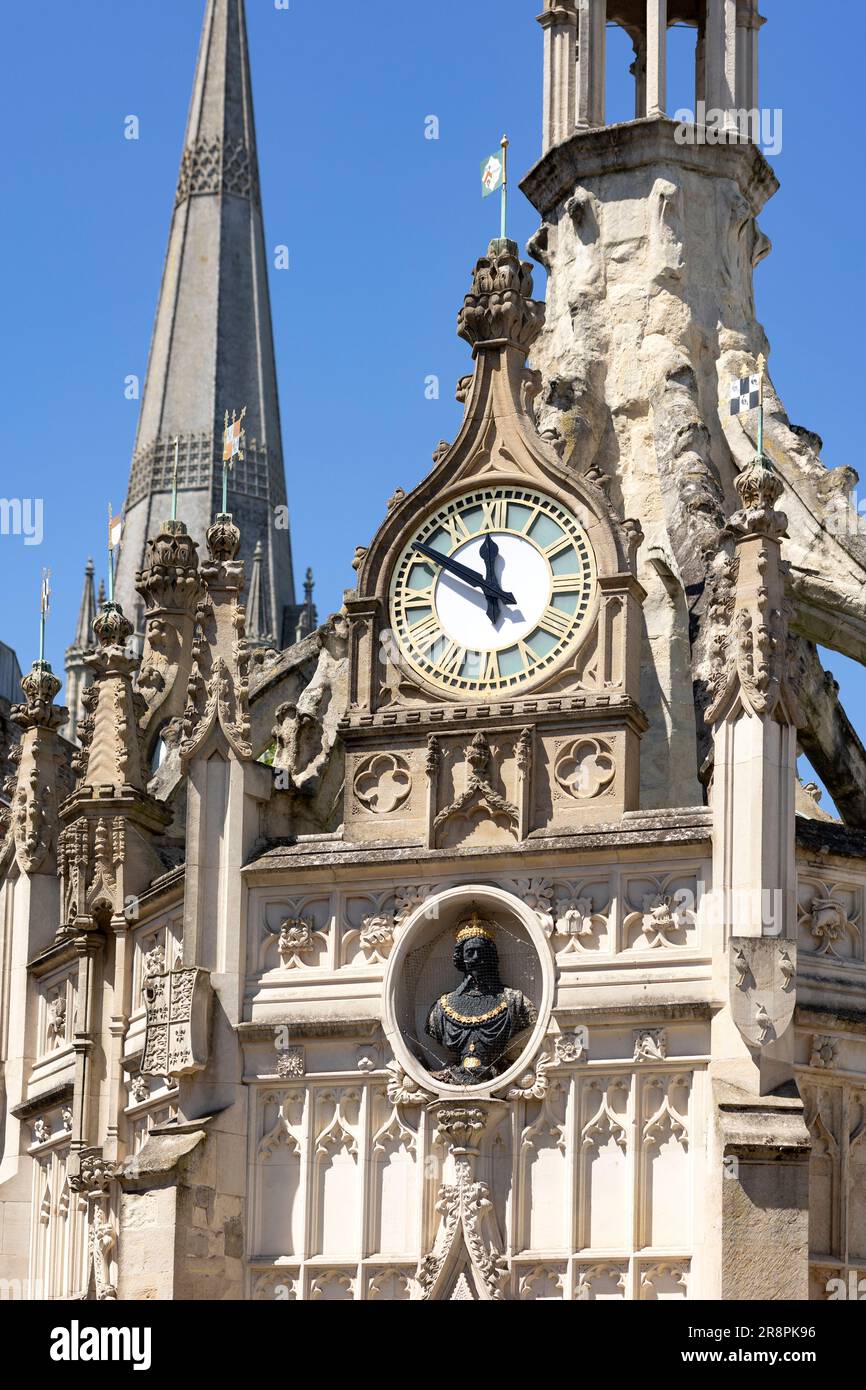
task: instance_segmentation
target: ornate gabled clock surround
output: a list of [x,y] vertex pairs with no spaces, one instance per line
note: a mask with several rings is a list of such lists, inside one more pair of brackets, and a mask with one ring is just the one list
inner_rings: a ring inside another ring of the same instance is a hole
[[[476,365],[458,438],[438,455],[433,471],[409,495],[398,492],[372,544],[360,559],[357,588],[345,599],[350,622],[350,705],[342,729],[347,755],[345,823],[353,841],[398,841],[431,847],[518,843],[533,833],[559,833],[611,819],[638,804],[639,738],[647,724],[638,703],[642,589],[633,572],[641,527],[616,518],[603,492],[588,478],[563,467],[553,449],[538,433],[530,410],[538,379],[526,366],[526,353],[541,327],[544,306],[531,299],[532,273],[512,242],[496,240],[475,267],[473,285],[458,319],[458,333],[472,344]],[[428,549],[483,576],[482,543],[491,540],[497,557],[486,578],[500,589],[477,586],[458,600],[452,578]],[[484,646],[484,603],[513,590],[514,605],[501,605]],[[463,627],[456,631],[458,603],[464,603]]]

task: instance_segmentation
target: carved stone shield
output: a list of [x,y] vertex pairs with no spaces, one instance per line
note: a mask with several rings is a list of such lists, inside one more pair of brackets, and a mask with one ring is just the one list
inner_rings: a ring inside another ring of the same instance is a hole
[[783,1035],[792,1021],[796,999],[797,946],[795,942],[773,937],[732,937],[730,944],[730,994],[733,1018],[742,1036],[751,1047],[768,1046]]
[[145,1074],[161,1076],[180,1075],[199,1070],[205,1066],[207,1059],[209,1008],[211,992],[209,971],[194,967],[149,974],[145,981],[146,1035],[140,1070]]

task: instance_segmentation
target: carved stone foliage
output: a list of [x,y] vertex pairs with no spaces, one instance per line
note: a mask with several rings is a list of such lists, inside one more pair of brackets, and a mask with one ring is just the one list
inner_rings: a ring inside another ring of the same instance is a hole
[[792,1022],[796,1001],[797,944],[779,938],[732,937],[730,941],[730,993],[733,1018],[742,1036],[752,1047],[763,1046],[782,1036]]
[[813,1034],[809,1062],[809,1066],[816,1069],[831,1070],[837,1066],[839,1053],[839,1040],[830,1035]]
[[606,880],[592,879],[563,882],[541,877],[513,880],[512,891],[534,911],[557,956],[565,958],[577,954],[608,949],[608,920],[611,898],[610,883]]
[[458,335],[473,346],[496,340],[506,340],[525,353],[529,351],[544,323],[544,306],[542,302],[532,300],[533,282],[531,264],[520,261],[516,242],[498,240],[491,242],[487,256],[480,258],[474,269],[472,286],[458,317]]
[[308,895],[291,900],[267,904],[264,913],[263,930],[256,964],[258,969],[277,968],[288,971],[319,966],[326,961],[329,948],[331,928],[331,903],[329,897]]
[[353,788],[356,799],[364,809],[378,815],[386,815],[400,808],[409,797],[412,787],[412,779],[406,759],[399,755],[388,753],[377,753],[360,761],[356,767],[353,782]]
[[862,961],[864,945],[862,932],[863,890],[859,885],[810,877],[801,879],[798,888],[798,944],[801,951],[826,959],[827,964]]
[[436,1203],[440,1224],[434,1249],[420,1261],[416,1275],[418,1298],[426,1301],[442,1296],[443,1286],[462,1259],[466,1268],[457,1270],[454,1286],[461,1285],[461,1297],[497,1301],[503,1298],[503,1283],[508,1275],[508,1261],[500,1249],[493,1214],[493,1206],[488,1185],[473,1179],[472,1168],[468,1162],[460,1161],[455,1166],[455,1181],[442,1184]]
[[624,946],[631,950],[662,950],[697,945],[696,911],[697,907],[697,883],[694,876],[682,876],[674,874],[658,878],[648,875],[629,879],[626,884],[623,923]]
[[432,889],[427,885],[403,885],[391,893],[353,896],[347,899],[342,944],[343,960],[350,964],[359,964],[365,961],[384,962],[390,953],[390,949],[409,916],[426,900]]
[[140,1069],[143,1075],[177,1076],[201,1070],[206,1064],[208,1055],[208,1029],[211,992],[209,972],[196,967],[161,972],[153,971],[147,975],[144,991],[146,1014],[146,1033]]
[[616,773],[616,762],[610,745],[602,739],[583,737],[562,742],[557,750],[554,762],[554,777],[559,793],[579,801],[590,801],[612,792]]

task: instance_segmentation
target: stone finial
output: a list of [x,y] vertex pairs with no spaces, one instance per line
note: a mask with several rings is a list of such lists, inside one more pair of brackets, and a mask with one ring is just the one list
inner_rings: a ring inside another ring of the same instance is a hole
[[65,710],[53,704],[54,698],[61,690],[61,682],[53,672],[49,663],[45,661],[35,661],[30,670],[22,677],[21,686],[26,698],[26,704],[12,707],[11,718],[24,729],[39,726],[46,728],[58,727],[57,718],[66,714]]
[[79,779],[78,796],[86,792],[84,784],[104,795],[109,788],[117,795],[122,787],[143,790],[142,760],[137,725],[137,697],[133,691],[132,676],[138,661],[128,652],[126,644],[134,629],[118,604],[106,601],[92,624],[99,646],[88,659],[95,675],[85,703],[87,716],[81,729],[81,749],[73,765]]
[[215,564],[226,564],[234,562],[240,548],[240,532],[230,513],[219,513],[206,533],[206,540],[210,561]]
[[[17,753],[17,771],[11,791],[10,821],[19,866],[24,873],[33,873],[44,867],[55,845],[59,828],[58,808],[62,758],[58,747],[58,730],[65,722],[68,711],[52,702],[62,686],[47,661],[36,661],[20,682],[27,702],[12,707],[11,718],[24,732]],[[48,862],[47,868],[50,872],[54,865]]]
[[136,588],[144,600],[148,613],[160,609],[189,611],[193,609],[201,587],[198,571],[198,546],[188,533],[185,524],[179,520],[167,520],[162,525],[158,533],[148,541],[144,566],[136,575]]
[[118,604],[106,602],[102,606],[93,623],[93,630],[103,651],[115,648],[125,649],[126,643],[133,632],[133,627]]
[[730,518],[729,526],[732,531],[742,534],[762,534],[769,537],[782,538],[787,532],[787,518],[784,513],[775,510],[775,504],[783,494],[784,486],[778,474],[762,456],[758,456],[736,476],[734,484],[741,501],[741,509]]
[[457,334],[476,350],[487,345],[511,346],[526,354],[540,332],[544,321],[544,303],[531,299],[533,286],[532,269],[528,262],[521,262],[516,243],[508,239],[496,239],[490,242],[487,255],[478,260],[474,270],[472,287],[458,316]]

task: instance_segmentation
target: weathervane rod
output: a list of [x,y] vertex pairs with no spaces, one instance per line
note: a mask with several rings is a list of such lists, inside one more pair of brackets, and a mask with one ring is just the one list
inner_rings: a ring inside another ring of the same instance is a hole
[[507,153],[509,142],[507,136],[503,135],[501,142],[503,161],[503,176],[501,192],[501,239],[506,240],[507,212]]
[[49,606],[50,594],[50,570],[43,568],[42,572],[40,596],[40,627],[39,650],[39,663],[44,662],[46,618]]
[[177,520],[177,496],[178,474],[179,444],[179,436],[176,436],[172,480],[172,496],[171,519],[173,522]]

